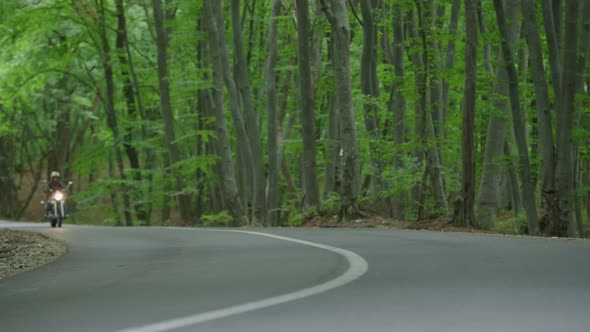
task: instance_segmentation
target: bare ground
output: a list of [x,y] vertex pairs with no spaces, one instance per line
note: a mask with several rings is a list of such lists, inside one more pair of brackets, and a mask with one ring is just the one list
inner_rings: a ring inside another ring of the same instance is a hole
[[30,270],[53,261],[68,251],[65,243],[48,237],[42,234],[24,231],[7,229],[0,229],[0,279]]
[[504,234],[503,232],[477,229],[470,227],[461,227],[450,225],[448,221],[448,217],[438,217],[416,222],[404,221],[376,216],[364,216],[346,221],[338,221],[336,216],[314,217],[305,221],[301,227],[322,228],[375,228],[398,229],[428,230],[432,231],[453,232],[485,233],[492,234]]

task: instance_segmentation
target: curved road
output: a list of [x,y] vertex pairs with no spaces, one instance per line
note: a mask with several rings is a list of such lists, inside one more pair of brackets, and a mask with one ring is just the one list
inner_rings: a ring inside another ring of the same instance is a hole
[[69,244],[69,252],[58,260],[36,270],[0,280],[0,331],[107,331],[111,332],[188,331],[250,331],[254,332],[307,331],[590,331],[590,241],[506,237],[469,234],[360,229],[269,229],[246,231],[156,228],[122,228],[88,227],[67,225],[61,229],[48,229],[45,224],[11,223],[0,222],[0,227],[30,228],[64,240]]

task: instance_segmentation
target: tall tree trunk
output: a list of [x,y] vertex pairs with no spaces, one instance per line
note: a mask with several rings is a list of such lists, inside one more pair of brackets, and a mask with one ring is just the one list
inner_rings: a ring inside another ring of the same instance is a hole
[[361,59],[361,88],[364,99],[364,114],[365,126],[369,135],[370,143],[369,141],[371,160],[373,169],[372,174],[372,183],[376,191],[383,191],[385,185],[382,178],[383,166],[382,154],[380,144],[380,132],[378,118],[378,104],[379,92],[377,72],[377,26],[373,14],[376,8],[376,1],[372,0],[360,0],[362,18],[363,20],[363,43]]
[[[136,72],[134,68],[133,58],[131,54],[129,43],[125,43],[125,51],[127,56],[130,76],[135,95],[137,109],[142,120],[147,121],[157,117],[156,112],[150,111],[146,111],[142,99],[142,94],[139,85],[139,80]],[[148,226],[151,222],[151,218],[153,203],[153,174],[148,173],[143,182],[147,182],[147,190],[141,190],[143,196],[148,198],[143,200],[143,209],[145,214],[145,218],[142,224]],[[155,152],[146,147],[143,150],[145,157],[145,169],[153,169],[155,162]],[[142,135],[146,140],[149,136],[147,127],[144,123],[141,127],[142,129]],[[151,137],[155,134],[151,133]]]
[[259,225],[267,225],[266,220],[265,174],[264,159],[264,155],[260,138],[257,117],[258,117],[254,107],[253,97],[248,70],[248,65],[245,54],[240,21],[240,0],[231,0],[231,16],[234,47],[234,55],[236,62],[234,69],[235,73],[237,87],[240,93],[244,112],[245,122],[250,144],[253,176],[252,180],[253,186],[252,190],[253,194],[253,214],[252,223]]
[[[560,45],[560,50],[563,43],[564,34],[563,29],[563,18],[564,14],[563,10],[563,6],[564,0],[552,0],[553,16],[557,45]],[[567,22],[567,17],[566,20]]]
[[536,0],[523,0],[524,26],[527,42],[529,47],[531,70],[535,88],[537,117],[539,141],[541,160],[542,183],[541,188],[541,204],[540,231],[544,232],[551,220],[557,218],[557,198],[555,184],[555,154],[554,141],[552,129],[551,110],[548,87],[546,79],[546,73],[543,62],[543,52],[542,43],[539,30],[536,19]]
[[578,235],[581,239],[585,237],[584,230],[584,222],[582,216],[582,208],[580,196],[576,191],[577,187],[577,184],[581,182],[580,169],[581,161],[579,158],[579,152],[576,145],[574,148],[574,153],[575,163],[573,166],[574,168],[572,178],[573,205],[574,205],[577,230]]
[[[18,198],[18,189],[14,183],[14,167],[11,163],[12,158],[7,158],[4,156],[10,156],[16,153],[15,149],[16,145],[14,141],[10,137],[2,135],[0,138],[0,147],[2,154],[0,157],[0,171],[3,176],[0,176],[0,185],[3,189],[3,193],[0,196],[0,216],[10,218],[14,218],[19,205]],[[4,114],[4,109],[0,102],[0,111]]]
[[[549,56],[549,60],[551,71],[552,85],[554,92],[556,109],[562,104],[558,101],[561,97],[561,87],[560,89],[561,81],[561,57],[559,52],[560,46],[556,31],[560,27],[556,26],[555,14],[553,11],[552,0],[541,0],[544,26],[547,41],[547,45]],[[556,15],[559,17],[560,13]]]
[[[492,49],[490,41],[485,41],[483,47],[483,55],[484,67],[489,73],[493,74],[494,70],[491,63],[491,59]],[[487,22],[486,24],[485,18],[483,14],[482,0],[478,0],[478,25],[481,36],[486,36],[488,33]]]
[[[157,52],[158,74],[161,113],[164,123],[165,139],[168,149],[171,165],[174,165],[180,161],[180,152],[176,141],[174,127],[174,117],[170,95],[170,83],[168,73],[168,50],[168,32],[166,32],[164,14],[161,0],[152,0],[152,5],[154,13],[156,36]],[[177,198],[179,211],[183,222],[189,221],[190,215],[189,197],[185,194],[181,194]],[[184,190],[184,181],[181,175],[175,175],[175,189],[180,194]]]
[[430,179],[432,192],[436,203],[436,208],[444,211],[448,209],[447,201],[441,169],[440,156],[440,152],[438,149],[437,137],[435,132],[431,109],[430,91],[427,86],[432,77],[431,68],[429,68],[429,60],[431,56],[430,48],[428,44],[430,25],[425,18],[425,14],[422,6],[420,2],[416,2],[416,6],[418,11],[418,20],[422,45],[422,55],[420,59],[421,67],[424,73],[418,87],[421,96],[420,100],[423,113],[424,126],[423,145],[426,153],[426,165]]
[[[479,186],[479,191],[476,204],[477,227],[487,229],[491,229],[495,227],[497,210],[500,205],[499,201],[501,176],[504,169],[503,164],[501,160],[504,155],[504,146],[507,127],[505,118],[507,115],[509,104],[504,98],[509,96],[508,77],[505,65],[499,65],[495,72],[496,82],[493,89],[495,97],[494,106],[498,113],[490,116],[486,137],[484,155],[483,168]],[[511,45],[516,45],[518,34],[518,18],[520,15],[520,0],[511,0],[505,12],[510,23],[508,27],[508,42]],[[482,31],[486,31],[485,22],[480,23]],[[489,70],[493,70],[491,63],[485,63]],[[500,49],[499,56],[501,62],[502,60],[502,53]]]
[[[461,0],[453,0],[451,12],[451,19],[449,29],[449,34],[452,36],[456,35],[457,28],[459,19],[459,15],[461,6]],[[450,39],[447,45],[445,68],[445,72],[449,72],[453,69],[455,60],[455,38],[450,38]],[[442,100],[443,120],[444,122],[449,111],[449,102],[448,98],[450,86],[449,82],[443,78],[442,85]]]
[[343,161],[341,182],[339,220],[348,220],[358,212],[358,206],[357,199],[360,175],[359,167],[356,126],[352,98],[352,88],[349,41],[351,32],[345,0],[336,0],[331,2],[331,7],[326,6],[323,0],[324,10],[331,24],[334,37],[334,64],[336,87],[336,98],[340,116],[340,121],[342,156]]
[[455,217],[455,223],[459,225],[475,225],[474,207],[475,191],[475,169],[474,122],[476,102],[477,60],[477,48],[478,44],[477,31],[477,10],[475,0],[465,0],[466,30],[465,65],[464,106],[462,133],[462,163],[463,167],[462,186],[462,195],[460,203],[460,209]]
[[[509,183],[509,189],[511,194],[512,202],[512,207],[514,214],[516,220],[523,211],[522,202],[522,196],[520,192],[519,180],[516,171],[518,167],[517,163],[514,162],[517,158],[512,149],[507,137],[504,144],[504,155],[510,160],[508,173],[507,175]],[[510,141],[515,141],[511,137]]]
[[[115,226],[121,226],[123,225],[120,218],[120,214],[119,201],[117,198],[116,191],[111,189],[110,194],[111,202],[113,209],[113,214],[115,217]],[[111,178],[116,178],[116,173],[115,166],[113,162],[113,159],[112,152],[109,152],[108,159],[108,173]]]
[[[394,18],[393,31],[394,35],[393,54],[393,61],[396,80],[392,87],[394,94],[394,106],[393,104],[394,120],[393,133],[395,145],[395,149],[394,166],[398,169],[403,169],[404,165],[403,158],[404,152],[402,147],[405,142],[405,133],[406,135],[405,123],[406,101],[405,96],[401,88],[403,84],[405,77],[404,57],[405,57],[403,17],[401,7],[401,5],[397,4],[394,7]],[[393,217],[403,220],[405,213],[405,207],[404,202],[406,193],[399,193],[393,207]]]
[[[117,0],[116,5],[118,22],[116,43],[117,55],[120,65],[121,75],[123,79],[123,93],[125,98],[129,118],[134,119],[137,117],[137,105],[136,105],[128,62],[126,57],[127,35],[127,31],[124,4],[123,0]],[[123,141],[123,146],[129,161],[130,166],[133,171],[132,175],[135,182],[139,185],[142,181],[140,164],[138,151],[132,144],[133,137],[131,132],[132,128],[126,125]],[[134,209],[138,220],[144,224],[147,220],[147,216],[142,203],[143,198],[140,190],[134,190]]]
[[309,13],[309,5],[308,0],[296,0],[297,15],[298,49],[298,58],[301,106],[301,126],[303,146],[303,187],[305,194],[305,206],[309,208],[313,207],[320,208],[320,198],[317,174],[315,130],[314,105],[312,90],[310,38]]
[[122,187],[122,192],[124,208],[124,215],[126,226],[132,226],[133,224],[132,216],[130,210],[130,200],[128,191],[125,183],[126,179],[125,171],[119,143],[119,134],[117,121],[117,117],[114,104],[114,87],[113,74],[111,62],[110,47],[108,40],[105,18],[105,10],[103,0],[99,1],[101,17],[100,22],[100,28],[101,40],[103,48],[102,60],[105,73],[106,87],[106,105],[107,123],[113,134],[114,142],[115,142],[114,147],[116,163],[119,171],[119,176],[123,182]]
[[239,198],[232,157],[232,153],[229,141],[228,131],[225,118],[224,109],[224,88],[223,88],[225,72],[223,61],[227,60],[223,47],[224,43],[220,39],[224,38],[222,25],[216,14],[215,3],[219,4],[217,0],[203,0],[204,15],[203,19],[207,22],[206,25],[209,41],[209,52],[213,66],[213,71],[214,91],[212,95],[213,101],[215,108],[215,123],[216,127],[218,152],[221,158],[220,163],[220,169],[222,177],[224,200],[232,217],[234,225],[243,225],[247,224],[242,204]]
[[[247,183],[252,183],[251,179],[253,172],[254,164],[249,136],[246,130],[246,126],[241,108],[240,102],[239,93],[230,69],[230,61],[228,48],[226,43],[224,27],[225,25],[222,4],[220,1],[212,1],[212,8],[217,27],[216,30],[217,36],[216,40],[218,44],[217,55],[220,56],[222,74],[223,80],[227,89],[229,100],[229,104],[237,137],[239,161],[240,168],[245,168],[248,172],[243,172],[241,176],[246,176]],[[243,208],[246,209],[246,201],[242,200]]]
[[442,96],[442,80],[440,76],[442,59],[440,53],[440,44],[435,35],[442,28],[442,21],[441,17],[444,16],[444,6],[439,6],[437,10],[434,0],[428,0],[423,8],[423,23],[431,33],[424,33],[427,40],[428,54],[428,60],[425,62],[428,69],[429,87],[430,92],[429,99],[430,106],[429,111],[432,121],[439,161],[441,165],[443,164],[444,136],[445,138]]
[[535,201],[535,192],[531,178],[530,171],[530,165],[524,125],[520,109],[520,102],[518,84],[518,78],[514,63],[514,53],[509,42],[509,35],[502,0],[494,0],[497,21],[501,37],[501,47],[509,82],[510,100],[515,135],[519,152],[519,164],[523,184],[522,186],[523,198],[527,217],[528,233],[534,235],[538,233],[539,227]]
[[273,0],[271,6],[271,13],[268,36],[268,49],[267,72],[266,77],[267,81],[268,115],[267,133],[268,137],[268,163],[269,167],[268,196],[268,223],[272,226],[278,226],[279,190],[279,171],[280,173],[278,154],[278,138],[277,103],[276,75],[275,70],[277,59],[277,20],[281,10],[282,4],[282,0]]
[[[426,93],[424,84],[426,74],[423,68],[422,58],[420,52],[421,44],[419,35],[417,29],[415,10],[411,10],[406,14],[408,43],[410,42],[407,53],[410,61],[416,69],[414,73],[414,81],[416,88],[417,98],[414,102],[414,130],[413,134],[414,142],[412,142],[414,147],[413,156],[417,169],[423,168],[425,155],[424,150],[426,149],[422,145],[425,135],[425,109],[424,94]],[[419,202],[423,192],[422,188],[425,188],[424,182],[420,184],[415,184],[412,190],[413,201]],[[422,204],[418,203],[418,219],[420,220]],[[424,173],[427,173],[427,168]],[[422,178],[427,180],[427,177]]]
[[[340,131],[340,124],[335,89],[328,91],[328,127],[326,147],[327,159],[324,180],[324,199],[328,198],[330,194],[337,191],[337,171],[340,159],[339,154],[341,147],[339,143]],[[330,35],[330,41],[328,44],[328,63],[334,63],[335,56],[334,51],[334,43],[335,37],[333,31]]]
[[[580,33],[580,44],[579,48],[576,87],[578,95],[584,95],[584,81],[586,70],[590,47],[590,4],[584,2],[583,7],[583,16],[582,25]],[[575,193],[574,198],[574,202],[576,210],[576,218],[578,225],[578,233],[581,238],[585,238],[586,236],[583,226],[582,211],[583,206],[582,202],[583,194],[578,192],[580,186],[583,186],[585,173],[588,173],[588,167],[584,168],[585,163],[580,152],[580,144],[579,140],[575,140],[573,149],[575,158],[574,164],[576,167],[577,174],[574,174],[574,178],[572,190]],[[576,104],[576,112],[574,115],[574,124],[584,124],[584,114],[581,110],[584,105],[578,101]],[[587,208],[590,214],[590,204]]]
[[576,71],[578,58],[577,54],[578,36],[579,2],[575,0],[566,1],[566,23],[564,40],[563,63],[561,86],[562,95],[560,99],[561,105],[558,110],[557,117],[557,148],[556,185],[558,193],[559,219],[554,221],[546,232],[547,235],[564,237],[568,236],[568,228],[572,222],[571,204],[572,192],[572,152],[573,140],[572,136],[573,118],[574,113],[577,75]]
[[[590,186],[590,170],[589,172],[590,167],[589,163],[586,159],[585,164],[585,184],[586,186]],[[586,216],[587,220],[590,220],[590,190],[589,190],[586,195]],[[590,223],[588,223],[586,233],[586,237],[590,237]]]

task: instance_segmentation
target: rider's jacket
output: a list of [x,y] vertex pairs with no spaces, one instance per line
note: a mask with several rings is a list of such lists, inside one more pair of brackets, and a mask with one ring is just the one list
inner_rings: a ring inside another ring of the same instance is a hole
[[57,179],[56,179],[49,181],[46,185],[44,191],[45,193],[49,193],[55,191],[63,191],[65,187],[63,183],[59,180]]

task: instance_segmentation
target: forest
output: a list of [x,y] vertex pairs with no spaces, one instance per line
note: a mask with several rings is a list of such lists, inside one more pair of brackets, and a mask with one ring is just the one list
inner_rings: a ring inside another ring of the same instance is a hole
[[372,216],[415,222],[444,217],[450,224],[494,231],[508,221],[513,233],[563,237],[586,237],[590,215],[590,79],[587,62],[590,45],[590,2],[576,0],[95,0],[0,0],[0,217],[13,220],[40,218],[38,203],[43,183],[54,169],[76,184],[69,203],[76,222],[118,225],[297,226],[312,218],[334,218],[339,222]]

